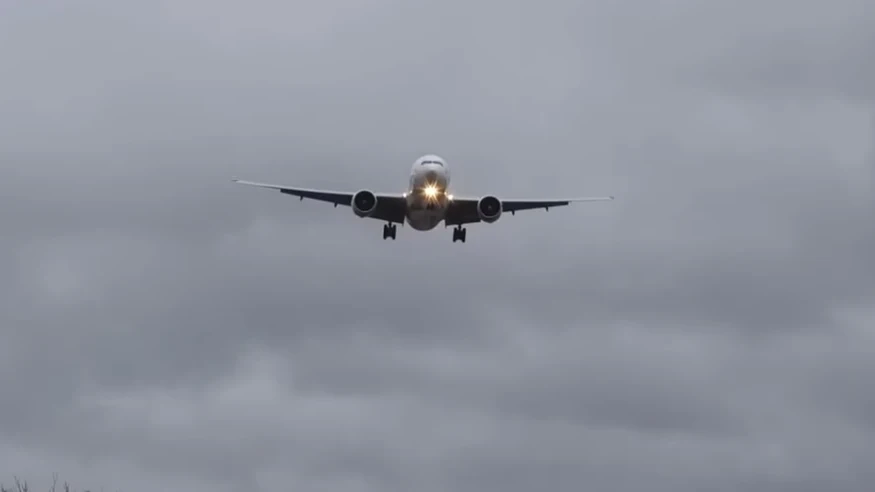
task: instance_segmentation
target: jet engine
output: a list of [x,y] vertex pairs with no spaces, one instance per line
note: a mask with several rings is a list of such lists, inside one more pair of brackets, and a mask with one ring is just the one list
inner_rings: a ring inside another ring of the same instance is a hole
[[480,199],[477,204],[477,212],[480,220],[486,223],[491,223],[497,221],[501,215],[502,211],[502,205],[500,200],[496,196],[487,195]]
[[355,193],[352,198],[352,203],[351,203],[353,211],[358,217],[368,217],[375,212],[377,205],[377,197],[373,192],[366,190],[362,190]]

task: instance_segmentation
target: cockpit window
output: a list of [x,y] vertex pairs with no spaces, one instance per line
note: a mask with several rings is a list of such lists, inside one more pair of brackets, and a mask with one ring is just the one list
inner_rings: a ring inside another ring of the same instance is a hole
[[421,165],[435,164],[440,166],[443,167],[443,164],[439,161],[430,160],[426,160],[421,162]]

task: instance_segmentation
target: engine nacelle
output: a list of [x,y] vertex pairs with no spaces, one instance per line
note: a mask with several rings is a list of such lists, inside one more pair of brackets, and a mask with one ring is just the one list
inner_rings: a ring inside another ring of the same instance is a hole
[[368,217],[375,212],[377,205],[377,197],[373,192],[366,190],[362,190],[355,193],[352,198],[351,208],[356,215],[360,217]]
[[496,196],[487,195],[480,199],[477,204],[477,212],[480,220],[486,223],[491,223],[498,220],[502,213],[502,203]]

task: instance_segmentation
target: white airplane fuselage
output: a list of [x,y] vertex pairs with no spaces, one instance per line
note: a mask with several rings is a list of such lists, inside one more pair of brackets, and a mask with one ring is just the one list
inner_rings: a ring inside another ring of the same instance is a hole
[[450,180],[450,173],[446,163],[443,159],[435,155],[425,155],[415,161],[411,170],[408,190],[406,194],[407,206],[407,212],[406,221],[413,229],[421,231],[431,230],[440,224],[446,217],[447,206],[452,197],[448,192]]

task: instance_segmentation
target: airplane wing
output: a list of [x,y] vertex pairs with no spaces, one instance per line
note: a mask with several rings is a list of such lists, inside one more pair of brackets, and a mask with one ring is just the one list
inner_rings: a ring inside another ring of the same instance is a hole
[[[566,206],[575,202],[606,201],[614,200],[613,195],[603,197],[585,197],[547,200],[519,199],[501,200],[502,212],[509,212],[513,215],[517,211],[539,209],[548,210],[553,207]],[[480,198],[454,198],[448,208],[445,221],[447,225],[460,225],[470,223],[476,223],[481,221],[477,211],[477,204]]]
[[[273,184],[245,181],[233,177],[232,181],[239,184],[277,190],[282,193],[299,197],[301,201],[306,198],[318,201],[333,203],[336,208],[338,205],[351,206],[354,192],[345,192],[291,187]],[[403,224],[406,216],[406,200],[403,194],[377,194],[377,209],[368,217],[380,220]]]

